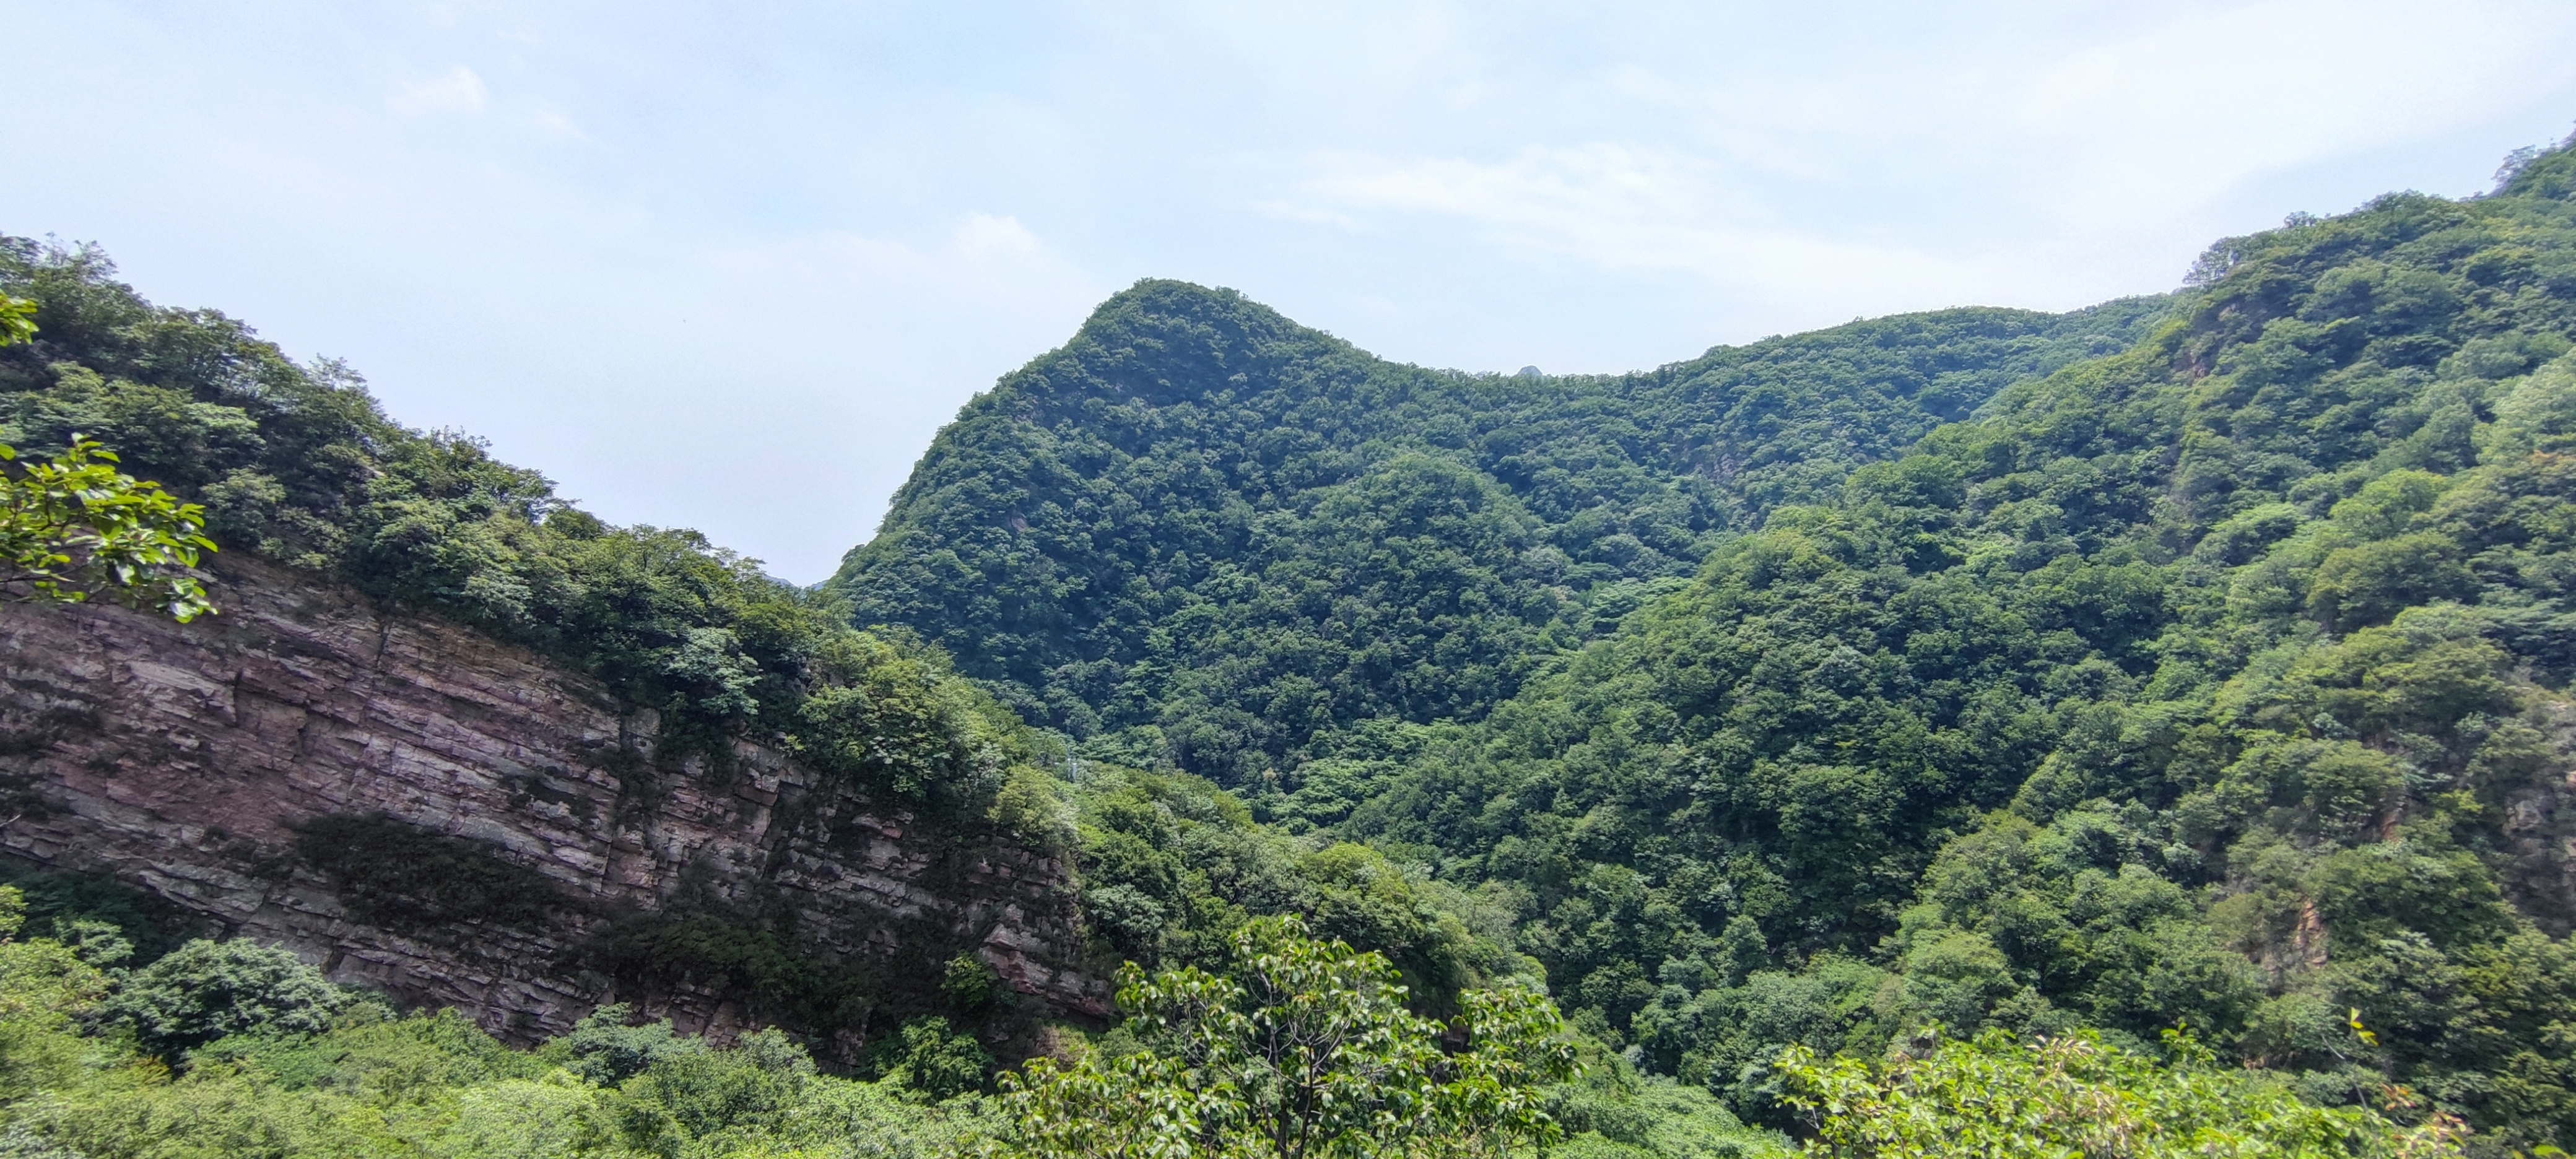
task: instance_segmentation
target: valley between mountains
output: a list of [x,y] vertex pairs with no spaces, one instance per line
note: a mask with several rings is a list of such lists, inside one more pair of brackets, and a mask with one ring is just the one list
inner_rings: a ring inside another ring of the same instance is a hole
[[[977,395],[927,449],[878,532],[814,590],[784,584],[691,531],[604,524],[470,438],[403,427],[344,365],[294,362],[226,314],[150,304],[96,248],[0,242],[0,293],[32,303],[33,340],[0,349],[0,441],[31,457],[88,436],[204,512],[212,615],[186,623],[105,602],[0,606],[0,843],[25,906],[11,1000],[44,1016],[0,1012],[0,1154],[329,1153],[343,1130],[388,1154],[935,1154],[998,1131],[994,1075],[1032,1058],[1137,1057],[1151,1045],[1120,1017],[1119,970],[1227,973],[1284,918],[1384,958],[1412,1015],[1467,1026],[1492,992],[1547,995],[1583,1070],[1536,1095],[1570,1155],[1760,1155],[1838,1136],[1801,1093],[1798,1058],[1882,1059],[1981,1034],[2199,1060],[2300,1106],[2440,1125],[2453,1152],[2504,1157],[2576,1141],[2576,149],[2531,155],[2475,199],[2404,193],[2212,246],[2179,289],[2061,314],[1973,307],[1855,322],[1614,376],[1482,375],[1389,362],[1227,290],[1149,279],[1105,301],[1071,339]],[[309,1023],[151,1021],[130,996],[227,945],[283,947],[291,958],[222,968],[313,973]]]

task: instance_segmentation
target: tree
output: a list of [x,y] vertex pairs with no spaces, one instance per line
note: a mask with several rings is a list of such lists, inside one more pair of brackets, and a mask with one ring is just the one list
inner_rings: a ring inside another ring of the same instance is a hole
[[349,1005],[352,996],[286,950],[240,939],[220,942],[199,939],[189,943],[127,979],[101,1009],[105,1023],[131,1025],[140,1046],[167,1059],[231,1034],[260,1033],[315,1034],[330,1027],[333,1015]]
[[[97,441],[74,435],[66,450],[45,461],[15,466],[18,451],[0,443],[0,591],[20,601],[83,602],[99,594],[140,607],[155,607],[183,623],[216,610],[198,580],[185,572],[216,545],[204,535],[205,517],[200,505],[180,502],[155,483],[139,481],[114,469],[119,458]],[[34,303],[0,294],[0,348],[32,340]]]
[[[1801,1045],[1785,1050],[1776,1064],[1788,1087],[1787,1101],[1805,1112],[1815,1132],[1805,1150],[1813,1158],[1903,1156],[1924,1159],[2120,1159],[2174,1156],[2391,1156],[2416,1159],[2461,1155],[2459,1120],[2437,1113],[2409,1129],[2363,1107],[2319,1107],[2298,1098],[2283,1080],[2261,1072],[2224,1067],[2185,1033],[2166,1031],[2171,1065],[2106,1043],[2094,1033],[2024,1040],[1991,1030],[1971,1041],[1944,1040],[1936,1033],[1913,1054],[1897,1053],[1881,1064],[1843,1055],[1826,1061]],[[2387,1091],[2390,1110],[2415,1109],[2415,1099],[2401,1087]]]
[[1406,1011],[1398,971],[1381,955],[1311,938],[1300,919],[1255,919],[1236,936],[1233,976],[1221,978],[1193,966],[1146,977],[1132,963],[1122,971],[1119,1000],[1143,1049],[1116,1057],[1091,1053],[1066,1066],[1042,1057],[1002,1080],[1013,1126],[1008,1153],[1040,1159],[1063,1157],[1307,1157],[1501,1155],[1514,1144],[1553,1141],[1558,1130],[1541,1106],[1540,1088],[1573,1075],[1573,1050],[1550,1001],[1534,992],[1469,991],[1459,996],[1463,1013],[1449,1027]]
[[30,342],[37,328],[31,319],[38,306],[35,302],[0,293],[0,348]]
[[887,1075],[940,1101],[985,1088],[993,1061],[988,1051],[970,1034],[955,1031],[945,1017],[929,1016],[908,1021],[899,1031],[896,1062]]
[[[182,623],[217,611],[199,580],[185,572],[216,546],[204,533],[204,512],[198,504],[180,502],[155,483],[140,481],[115,469],[117,456],[95,440],[76,437],[67,449],[48,460],[23,465],[0,476],[0,590],[20,601],[83,602],[100,595],[131,606],[155,608]],[[0,465],[16,462],[16,449],[0,443]]]
[[613,1087],[663,1061],[705,1051],[703,1039],[680,1036],[668,1018],[639,1025],[627,1024],[633,1012],[629,1004],[615,1003],[597,1007],[569,1032],[550,1043],[546,1049],[569,1070],[592,1083]]

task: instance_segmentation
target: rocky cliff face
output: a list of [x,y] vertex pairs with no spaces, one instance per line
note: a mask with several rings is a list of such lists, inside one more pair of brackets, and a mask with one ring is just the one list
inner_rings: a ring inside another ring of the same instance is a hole
[[254,561],[225,560],[219,617],[184,626],[110,607],[0,606],[0,819],[0,849],[50,867],[116,875],[235,935],[284,944],[333,975],[413,1003],[456,1006],[517,1041],[559,1032],[601,1001],[635,1001],[691,1030],[721,1034],[774,1021],[814,1032],[818,1054],[844,1059],[906,1011],[936,1006],[940,969],[963,952],[989,963],[1025,1015],[1105,1015],[1106,985],[1077,965],[1082,942],[1066,863],[966,823],[931,823],[832,787],[772,750],[741,743],[724,762],[657,752],[654,715],[624,709],[592,681],[451,623],[383,614],[359,595]]

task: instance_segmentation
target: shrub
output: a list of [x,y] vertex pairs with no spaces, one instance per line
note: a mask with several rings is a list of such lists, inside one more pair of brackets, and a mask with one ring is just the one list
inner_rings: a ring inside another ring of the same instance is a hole
[[[1967,1157],[2022,1156],[2276,1156],[2330,1157],[2394,1154],[2426,1159],[2460,1155],[2458,1120],[2439,1115],[2410,1130],[2362,1107],[2324,1108],[2305,1102],[2276,1076],[2216,1065],[2215,1058],[2179,1032],[2167,1032],[2172,1065],[2109,1044],[2093,1033],[2027,1040],[1992,1030],[1970,1041],[1931,1039],[1918,1054],[1897,1054],[1881,1064],[1846,1056],[1824,1061],[1804,1047],[1790,1047],[1776,1064],[1788,1088],[1787,1101],[1806,1112],[1815,1131],[1807,1152],[1814,1157],[1873,1156]],[[2392,1090],[2392,1104],[2412,1097]]]
[[286,950],[241,939],[221,942],[197,939],[131,976],[103,1006],[102,1015],[107,1024],[129,1026],[142,1048],[170,1059],[226,1035],[255,1033],[306,1034],[328,1030],[333,1015],[350,1004],[352,996]]
[[569,1032],[549,1044],[548,1052],[558,1057],[567,1069],[603,1087],[616,1085],[662,1061],[705,1051],[703,1039],[679,1037],[668,1019],[640,1025],[626,1024],[633,1011],[628,1004],[618,1003],[598,1007]]
[[993,1069],[992,1055],[971,1035],[955,1031],[944,1017],[928,1016],[904,1024],[899,1037],[900,1062],[887,1074],[936,1099],[943,1100],[984,1088]]

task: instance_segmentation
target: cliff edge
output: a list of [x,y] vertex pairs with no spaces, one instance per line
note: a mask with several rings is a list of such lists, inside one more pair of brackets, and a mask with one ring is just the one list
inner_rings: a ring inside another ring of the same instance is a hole
[[960,954],[983,960],[1003,984],[1015,1022],[1108,1014],[1107,984],[1080,967],[1083,942],[1070,865],[983,826],[926,820],[825,781],[773,749],[742,741],[720,754],[663,752],[654,713],[626,709],[596,681],[435,617],[385,614],[359,593],[257,560],[226,557],[219,566],[221,615],[185,626],[107,606],[0,606],[0,851],[50,868],[106,874],[159,896],[222,933],[285,945],[333,976],[413,1004],[454,1006],[516,1042],[561,1033],[596,1004],[622,1000],[718,1037],[772,1022],[809,1034],[818,1055],[843,1062],[910,1012],[938,1007],[941,971]]

